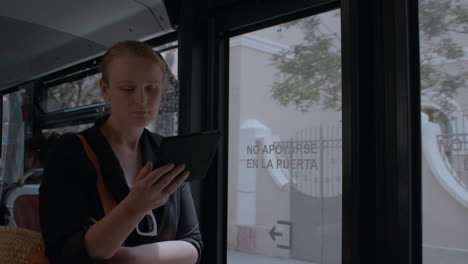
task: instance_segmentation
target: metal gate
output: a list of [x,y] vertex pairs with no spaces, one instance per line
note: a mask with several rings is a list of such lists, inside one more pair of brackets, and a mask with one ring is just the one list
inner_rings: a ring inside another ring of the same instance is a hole
[[[296,150],[282,154],[280,158],[290,161],[289,171],[291,186],[291,229],[291,257],[316,263],[341,263],[341,224],[342,170],[342,145],[341,126],[322,126],[314,128],[308,128],[298,132],[294,138],[288,141],[275,142],[278,144],[287,145]],[[304,151],[306,144],[313,147],[314,151]],[[302,165],[307,162],[308,166],[298,166],[298,160],[303,160]],[[296,161],[295,167],[292,161]]]

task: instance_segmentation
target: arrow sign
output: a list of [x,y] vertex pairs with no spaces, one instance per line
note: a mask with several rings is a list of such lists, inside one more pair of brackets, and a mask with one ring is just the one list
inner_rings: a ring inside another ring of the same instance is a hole
[[269,231],[269,233],[274,242],[276,240],[275,236],[282,236],[283,234],[279,232],[275,232],[276,228],[276,226],[272,226],[274,227]]
[[[289,250],[291,249],[292,235],[291,233],[292,223],[288,221],[277,220],[277,224],[281,225],[285,225],[289,226],[289,233],[290,231],[289,240],[289,245],[284,245],[278,244],[277,247],[278,248]],[[269,233],[273,241],[276,241],[276,237],[282,237],[283,235],[284,234],[280,232],[276,232],[276,226],[273,226]]]

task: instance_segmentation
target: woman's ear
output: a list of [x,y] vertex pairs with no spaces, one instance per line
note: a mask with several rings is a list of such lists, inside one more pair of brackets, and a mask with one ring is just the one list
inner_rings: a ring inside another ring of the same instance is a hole
[[99,81],[100,91],[101,89],[101,94],[103,98],[105,101],[109,101],[109,97],[110,98],[108,93],[109,87],[108,83],[101,78]]

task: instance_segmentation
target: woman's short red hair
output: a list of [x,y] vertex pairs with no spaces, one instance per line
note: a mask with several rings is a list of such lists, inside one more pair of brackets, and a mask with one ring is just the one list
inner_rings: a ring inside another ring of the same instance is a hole
[[102,59],[100,68],[102,75],[102,79],[106,82],[108,82],[108,71],[107,73],[108,66],[114,58],[120,56],[124,54],[130,54],[134,56],[147,58],[159,65],[161,69],[163,74],[163,79],[166,75],[167,65],[165,61],[162,56],[149,45],[145,43],[134,40],[125,40],[117,43],[107,50]]

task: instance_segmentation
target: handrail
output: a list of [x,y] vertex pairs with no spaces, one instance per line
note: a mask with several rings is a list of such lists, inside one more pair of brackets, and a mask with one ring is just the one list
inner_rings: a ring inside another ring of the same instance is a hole
[[43,168],[36,168],[29,171],[20,178],[18,182],[18,186],[24,186],[24,185],[26,181],[30,176],[37,175],[42,175],[44,170]]

